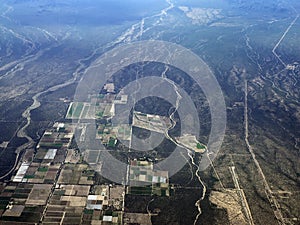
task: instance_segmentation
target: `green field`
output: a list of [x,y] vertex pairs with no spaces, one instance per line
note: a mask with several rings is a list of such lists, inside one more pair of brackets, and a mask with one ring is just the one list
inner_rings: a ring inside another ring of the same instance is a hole
[[115,147],[115,138],[111,137],[110,137],[108,145],[110,147]]
[[84,106],[84,103],[80,102],[72,102],[68,111],[66,118],[69,119],[79,119]]
[[46,167],[39,167],[38,170],[40,172],[47,172],[48,170],[48,168]]
[[205,149],[205,146],[200,143],[197,143],[197,148],[200,149]]
[[90,108],[89,106],[85,106],[82,113],[82,118],[86,118],[88,114],[88,112]]
[[130,194],[137,195],[151,195],[152,193],[152,187],[150,186],[146,186],[144,187],[130,187],[129,192]]

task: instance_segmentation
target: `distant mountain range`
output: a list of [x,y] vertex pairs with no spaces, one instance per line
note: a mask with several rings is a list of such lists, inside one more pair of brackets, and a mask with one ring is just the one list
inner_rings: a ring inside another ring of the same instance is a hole
[[266,12],[273,14],[274,13],[286,13],[287,11],[291,11],[292,9],[288,3],[284,1],[278,0],[269,0],[265,1],[257,0],[227,0],[229,4],[230,4],[235,8],[236,8],[254,13],[257,12],[257,13]]

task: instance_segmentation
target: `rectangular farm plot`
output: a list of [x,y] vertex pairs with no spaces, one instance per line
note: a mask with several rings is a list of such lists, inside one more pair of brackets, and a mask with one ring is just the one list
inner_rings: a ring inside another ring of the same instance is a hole
[[112,103],[100,103],[96,106],[95,111],[95,115],[93,116],[97,119],[110,118],[113,116],[114,116],[115,111],[114,104]]
[[23,182],[34,183],[46,183],[51,184],[53,183],[60,166],[60,164],[49,165],[48,163],[32,163],[26,173],[24,177]]
[[131,137],[131,126],[128,124],[121,124],[115,127],[113,127],[113,132],[117,134],[118,139],[128,141],[130,141]]
[[90,190],[90,186],[88,185],[60,185],[58,190],[60,191],[64,191],[64,195],[81,196],[88,196]]
[[74,196],[64,196],[59,199],[63,202],[66,201],[68,206],[75,207],[84,207],[86,204],[86,197]]
[[196,138],[196,136],[188,134],[184,134],[183,136],[179,137],[176,138],[176,141],[188,149],[192,150],[199,153],[204,153],[206,150],[206,146],[198,141]]
[[54,159],[56,155],[57,149],[49,149],[44,158],[45,159]]
[[20,205],[13,205],[7,210],[6,210],[4,214],[3,215],[3,216],[10,217],[20,217],[25,207],[26,206]]
[[67,112],[66,119],[79,119],[81,115],[82,111],[84,107],[84,103],[80,102],[72,102],[69,107]]
[[50,156],[54,154],[54,152],[56,153],[53,149],[59,149],[63,147],[67,148],[70,144],[74,133],[74,126],[67,124],[62,123],[60,124],[55,124],[55,126],[51,129],[46,131],[40,141],[37,147],[37,148],[52,149],[48,154],[48,151],[41,154],[37,157],[45,159],[45,157],[52,157]]
[[34,184],[26,202],[26,205],[45,205],[50,194],[52,186],[51,184]]
[[87,162],[90,164],[96,164],[98,161],[99,155],[100,157],[100,151],[98,150],[86,150],[85,155],[84,153],[84,158],[86,161]]
[[59,185],[60,184],[74,184],[91,185],[95,182],[93,181],[94,175],[94,171],[90,170],[88,165],[86,164],[65,164],[63,169],[62,170],[58,180]]
[[51,198],[45,214],[45,219],[42,221],[46,224],[52,224],[55,220],[59,224],[81,224],[81,220],[82,214],[86,205],[87,197],[89,195],[90,187],[89,185],[57,185],[55,189],[54,193]]
[[129,142],[131,138],[131,126],[128,124],[120,124],[116,126],[112,126],[109,124],[99,124],[97,128],[96,140],[97,139],[99,139],[100,140],[102,144],[107,145],[110,147],[115,147],[116,143],[117,143],[117,139],[121,141],[125,141]]
[[148,195],[152,195],[154,194],[160,196],[169,196],[169,190],[168,171],[162,171],[153,169],[153,163],[146,161],[141,161],[133,160],[130,165],[129,172],[129,181],[132,186],[128,187],[127,191],[129,194]]
[[30,165],[31,164],[26,163],[22,163],[22,164],[13,180],[15,182],[21,182],[23,179]]
[[79,162],[80,160],[80,153],[77,151],[73,149],[68,149],[67,151],[67,155],[65,161],[65,163],[73,163],[75,164]]
[[4,216],[6,221],[5,223],[3,220],[0,223],[1,224],[28,224],[26,223],[19,223],[25,221],[29,224],[38,224],[42,214],[44,207],[39,205],[31,205],[25,204],[31,192],[34,185],[33,184],[15,183],[10,183],[3,189],[0,188],[0,195],[1,199],[0,202],[0,215]]
[[147,114],[135,111],[133,114],[133,126],[149,130],[154,131],[159,133],[163,133],[166,132],[166,131],[171,124],[171,122],[169,118],[157,115],[155,115]]
[[110,117],[114,115],[114,104],[112,103],[98,103],[78,102],[72,102],[69,107],[66,114],[66,119],[99,119],[106,118]]

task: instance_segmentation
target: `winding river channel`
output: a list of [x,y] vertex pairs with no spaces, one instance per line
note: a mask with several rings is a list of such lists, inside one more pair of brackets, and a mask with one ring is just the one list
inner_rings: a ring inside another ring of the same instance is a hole
[[[77,61],[78,65],[79,65],[73,74],[72,78],[60,84],[58,84],[35,94],[32,98],[33,102],[30,106],[25,109],[22,115],[26,122],[17,132],[17,138],[26,138],[26,142],[15,150],[16,156],[15,162],[12,168],[0,178],[1,180],[11,174],[16,168],[23,152],[27,149],[33,148],[36,142],[27,134],[26,129],[30,126],[32,118],[31,117],[31,112],[41,106],[40,97],[49,93],[68,86],[78,81],[81,74],[80,72],[85,70],[89,65],[84,64],[84,61],[93,58],[99,49],[107,49],[121,43],[127,43],[138,39],[146,32],[157,25],[156,23],[150,24],[146,28],[145,24],[149,19],[160,18],[158,21],[163,17],[167,15],[168,11],[175,7],[171,0],[166,0],[168,6],[160,11],[160,13],[143,18],[138,23],[134,24],[120,36],[105,46],[94,50],[89,56]],[[173,118],[178,108],[182,97],[179,92],[176,84],[171,80],[166,78],[166,73],[169,68],[167,65],[165,70],[162,74],[162,78],[168,82],[173,86],[177,96],[176,104],[175,108],[169,117],[171,122],[170,126],[165,133],[166,138],[167,138],[179,147],[186,149],[192,165],[197,168],[195,175],[202,187],[202,194],[199,200],[196,201],[195,205],[198,209],[198,213],[194,221],[195,225],[202,212],[200,202],[204,199],[206,192],[206,188],[199,174],[199,165],[196,164],[191,151],[179,143],[169,135],[169,130],[173,129],[176,125],[176,120]],[[23,69],[24,65],[40,57],[46,51],[50,49],[48,48],[34,55],[30,55],[16,64],[4,77]],[[7,68],[4,65],[0,70]],[[54,41],[58,44],[57,40]]]

